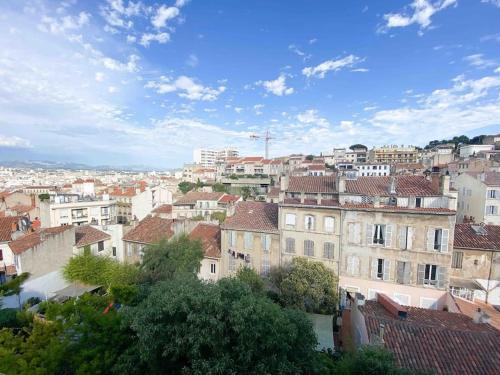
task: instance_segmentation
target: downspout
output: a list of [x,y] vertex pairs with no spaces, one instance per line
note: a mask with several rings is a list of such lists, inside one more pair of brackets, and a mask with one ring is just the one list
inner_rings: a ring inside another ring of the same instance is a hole
[[490,287],[490,283],[492,270],[492,265],[494,260],[493,257],[494,252],[495,251],[491,250],[491,257],[489,273],[487,283],[487,287],[485,299],[485,302],[487,305],[488,301]]

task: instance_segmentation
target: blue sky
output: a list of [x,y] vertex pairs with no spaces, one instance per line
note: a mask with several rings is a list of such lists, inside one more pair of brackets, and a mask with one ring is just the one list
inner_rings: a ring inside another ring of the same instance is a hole
[[160,2],[115,0],[101,1],[32,1],[0,1],[0,159],[37,159],[113,165],[146,165],[157,168],[177,167],[191,160],[193,148],[235,146],[245,155],[263,154],[264,144],[249,137],[270,130],[274,138],[270,148],[272,157],[294,152],[317,153],[356,143],[369,145],[396,144],[425,145],[428,141],[461,134],[474,135],[500,131],[500,0],[300,1],[173,0]]

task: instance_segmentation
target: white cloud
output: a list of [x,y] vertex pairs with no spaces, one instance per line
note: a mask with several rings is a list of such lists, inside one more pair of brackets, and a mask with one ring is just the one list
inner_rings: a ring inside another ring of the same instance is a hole
[[482,3],[489,3],[495,6],[500,8],[500,0],[481,0]]
[[176,7],[180,8],[186,5],[190,0],[176,0],[175,5]]
[[160,81],[151,81],[146,84],[145,87],[155,89],[158,94],[177,92],[179,97],[185,98],[190,100],[213,101],[217,99],[219,95],[225,91],[226,87],[222,86],[215,88],[206,87],[200,84],[196,83],[194,79],[186,76],[180,76],[174,82],[167,77],[161,77]]
[[317,38],[313,38],[309,40],[308,43],[311,44],[315,44],[317,42]]
[[137,64],[140,58],[136,55],[130,55],[127,63],[123,63],[119,61],[109,57],[102,57],[100,61],[102,62],[103,66],[110,70],[114,71],[125,72],[136,72],[140,69]]
[[319,117],[318,115],[318,111],[315,109],[310,109],[298,114],[296,117],[299,122],[306,124],[313,124],[324,127],[330,125],[329,121],[325,118]]
[[143,13],[144,7],[140,1],[133,3],[135,2],[130,1],[126,4],[123,0],[107,0],[105,5],[100,7],[100,13],[108,25],[108,27],[104,29],[113,33],[113,31],[119,32],[116,28],[123,28],[128,29],[133,26],[133,22],[129,18],[138,16]]
[[167,32],[164,32],[155,34],[149,33],[143,34],[140,40],[139,44],[140,44],[145,47],[149,46],[151,42],[155,41],[159,43],[160,44],[164,44],[170,41],[170,36]]
[[96,72],[95,75],[95,81],[100,82],[102,82],[103,81],[105,77],[104,73],[100,72]]
[[260,81],[256,82],[256,84],[264,87],[266,91],[275,95],[280,96],[289,95],[294,92],[294,88],[286,86],[286,78],[285,74],[281,74],[277,79],[268,81]]
[[243,110],[243,108],[241,107],[234,107],[234,111],[238,113],[241,113]]
[[126,39],[127,43],[135,43],[137,41],[137,37],[132,35],[127,35]]
[[175,18],[176,17],[180,14],[180,12],[179,8],[175,7],[169,7],[165,5],[161,5],[156,11],[156,14],[152,17],[151,22],[157,29],[162,28],[166,26],[168,21]]
[[0,134],[0,147],[13,147],[26,148],[30,148],[31,146],[30,142],[28,140],[15,136],[7,136]]
[[255,112],[256,115],[261,115],[263,114],[262,109],[266,106],[263,104],[257,104],[253,106],[253,108]]
[[188,56],[188,60],[187,58],[186,63],[188,66],[195,67],[198,65],[199,61],[198,56],[197,58],[196,54],[191,54]]
[[369,72],[369,69],[365,68],[358,68],[350,70],[353,72],[359,72],[364,73]]
[[307,77],[324,78],[327,73],[331,71],[337,71],[342,69],[351,67],[358,63],[364,60],[352,54],[336,60],[328,60],[316,66],[312,67],[307,67],[303,68],[302,73]]
[[478,68],[485,68],[495,66],[497,65],[493,60],[485,59],[483,55],[481,54],[475,54],[464,57],[466,58],[463,59],[471,65]]
[[59,19],[53,18],[54,17],[43,16],[39,28],[41,31],[48,32],[55,34],[62,34],[69,30],[76,30],[88,24],[91,17],[89,13],[82,11],[76,16],[67,15]]
[[378,30],[381,32],[385,32],[391,28],[397,28],[406,27],[414,24],[418,24],[422,30],[431,26],[431,17],[438,12],[443,10],[452,5],[456,4],[458,0],[439,0],[434,2],[434,3],[429,0],[414,0],[409,6],[412,10],[409,12],[393,13],[385,14],[384,17],[386,24]]

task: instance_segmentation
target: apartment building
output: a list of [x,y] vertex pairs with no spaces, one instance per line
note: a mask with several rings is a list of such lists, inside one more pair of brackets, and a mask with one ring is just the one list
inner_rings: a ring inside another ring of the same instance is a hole
[[208,149],[204,148],[198,148],[193,150],[193,159],[194,163],[200,165],[205,168],[215,167],[217,161],[222,160],[229,158],[238,157],[239,153],[237,149],[233,148],[227,148],[219,150]]
[[240,197],[220,192],[199,192],[191,191],[174,202],[172,208],[172,218],[177,219],[199,217],[209,219],[211,215],[216,212],[226,212],[228,208],[232,206],[235,202],[241,199]]
[[234,275],[240,267],[250,267],[260,274],[267,275],[272,267],[280,265],[280,236],[278,226],[278,204],[273,203],[255,202],[240,202],[236,205],[234,214],[226,219],[226,220],[221,226],[222,231],[221,238],[221,276]]
[[458,222],[466,222],[483,223],[491,225],[500,225],[500,172],[493,172],[473,173],[463,173],[456,178],[455,187],[458,192],[458,207],[457,218]]
[[204,257],[200,265],[198,273],[198,278],[205,281],[215,282],[220,278],[221,272],[220,268],[221,248],[221,230],[219,225],[203,223],[198,223],[189,234],[189,238],[193,240],[197,240],[201,241]]
[[500,305],[500,226],[494,225],[487,225],[471,224],[466,223],[455,225],[455,236],[450,275],[450,292],[455,296],[472,301],[477,299],[488,303],[492,305]]
[[113,246],[111,235],[104,232],[89,225],[83,225],[75,227],[75,235],[74,254],[90,254],[111,257],[117,257],[116,247]]
[[362,164],[355,164],[355,168],[357,171],[358,176],[364,177],[365,176],[387,176],[391,175],[391,166],[387,164],[381,164],[366,163]]
[[456,198],[449,188],[449,177],[435,174],[429,180],[422,176],[370,177],[361,177],[355,180],[339,181],[340,202],[343,208],[342,263],[339,282],[342,288],[354,292],[360,292],[369,299],[375,298],[377,292],[386,294],[402,304],[430,308],[442,308],[443,299],[449,284],[449,270],[454,231]]
[[341,225],[341,213],[338,201],[338,192],[336,188],[336,176],[310,176],[308,177],[283,177],[281,181],[279,220],[281,243],[281,263],[290,262],[295,256],[302,256],[323,263],[338,275],[339,271],[339,260]]
[[418,150],[413,146],[408,146],[388,145],[390,146],[376,147],[372,148],[369,152],[369,161],[373,163],[393,164],[400,163],[416,163],[418,160]]
[[82,225],[87,224],[104,225],[116,222],[116,201],[111,199],[106,195],[98,197],[88,197],[82,198],[76,194],[53,194],[46,200],[40,201],[40,214],[41,226],[45,228],[64,225]]
[[461,158],[467,158],[481,152],[494,150],[495,146],[492,144],[462,144],[464,145],[460,145],[459,152],[460,159]]

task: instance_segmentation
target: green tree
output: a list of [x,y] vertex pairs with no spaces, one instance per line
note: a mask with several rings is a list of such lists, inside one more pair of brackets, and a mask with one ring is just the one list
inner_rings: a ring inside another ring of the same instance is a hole
[[261,294],[264,292],[265,284],[262,278],[252,269],[248,267],[242,267],[238,269],[236,274],[236,278],[250,287],[250,288],[254,293]]
[[212,190],[215,192],[219,192],[228,193],[228,189],[227,188],[224,184],[220,183],[216,183],[212,185]]
[[359,149],[363,149],[367,150],[367,147],[365,145],[361,144],[354,144],[349,147],[350,150]]
[[314,159],[314,155],[307,155],[305,159],[309,161],[312,161]]
[[224,211],[222,212],[213,212],[210,217],[211,217],[212,220],[216,220],[221,224],[225,221],[226,217],[226,212]]
[[165,239],[156,244],[147,247],[141,266],[142,275],[145,281],[152,282],[163,280],[168,280],[179,274],[187,274],[196,277],[203,256],[203,252],[201,242],[197,240],[191,240],[184,234],[169,241]]
[[16,295],[18,298],[19,307],[21,308],[20,294],[22,290],[22,285],[30,276],[30,274],[25,272],[19,275],[5,283],[0,285],[0,308],[2,305],[2,297],[7,296]]
[[251,195],[251,189],[247,186],[245,186],[240,189],[243,200],[247,200]]
[[190,191],[195,187],[195,184],[185,181],[183,181],[178,184],[178,189],[184,194],[185,194]]
[[139,273],[137,266],[130,264],[120,263],[112,259],[107,257],[88,254],[84,254],[71,258],[63,270],[63,275],[68,281],[75,282],[81,282],[86,284],[103,286],[108,290],[113,287],[125,285],[131,285],[137,282]]
[[217,284],[203,283],[193,278],[181,278],[155,284],[149,296],[137,306],[125,308],[125,322],[135,331],[138,356],[136,366],[142,373],[197,374],[290,374],[309,373],[317,358],[315,351],[316,340],[311,323],[304,314],[296,310],[283,309],[266,298],[252,293],[249,287],[235,279],[222,279]]
[[310,312],[331,314],[335,312],[337,301],[337,280],[333,272],[320,262],[310,261],[304,258],[301,257],[293,259],[291,263],[285,266],[272,269],[270,275],[270,281],[272,290],[277,293],[277,299],[282,305],[296,308]]

